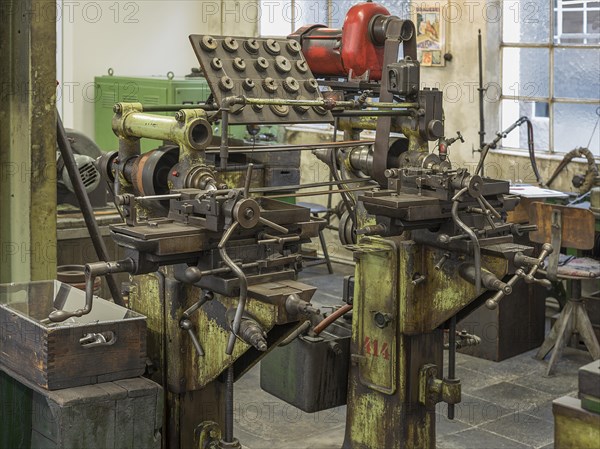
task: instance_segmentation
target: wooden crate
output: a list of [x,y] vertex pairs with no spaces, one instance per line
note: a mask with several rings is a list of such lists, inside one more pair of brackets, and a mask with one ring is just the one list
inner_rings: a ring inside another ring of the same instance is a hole
[[[0,365],[41,387],[52,390],[92,384],[139,376],[144,373],[146,354],[146,318],[142,315],[100,298],[95,298],[91,313],[79,318],[71,318],[63,323],[51,323],[46,319],[53,308],[75,310],[83,307],[85,300],[84,292],[57,281],[40,281],[28,283],[0,285]],[[86,346],[80,341],[84,336],[96,333],[116,336],[111,345]]]

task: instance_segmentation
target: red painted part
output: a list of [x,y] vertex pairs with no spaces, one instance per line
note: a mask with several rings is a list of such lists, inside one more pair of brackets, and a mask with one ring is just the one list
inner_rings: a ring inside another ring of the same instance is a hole
[[390,15],[389,11],[381,5],[376,3],[367,2],[356,4],[349,9],[342,29],[333,29],[320,25],[305,26],[289,36],[297,39],[301,42],[304,55],[314,76],[348,76],[351,71],[354,78],[360,77],[369,69],[369,80],[381,80],[383,56],[383,46],[377,46],[371,40],[369,30],[369,24],[374,15]]
[[352,70],[353,77],[357,77],[361,76],[369,69],[370,73],[369,79],[374,80],[380,80],[382,75],[383,56],[384,46],[377,46],[371,41],[369,30],[369,24],[373,16],[381,14],[386,16],[390,15],[389,11],[381,5],[376,3],[360,3],[350,8],[345,19],[342,31],[342,59],[347,75]]
[[345,76],[346,74],[339,49],[342,35],[342,30],[328,28],[321,25],[316,25],[302,35],[302,47],[303,53],[311,70],[315,76]]

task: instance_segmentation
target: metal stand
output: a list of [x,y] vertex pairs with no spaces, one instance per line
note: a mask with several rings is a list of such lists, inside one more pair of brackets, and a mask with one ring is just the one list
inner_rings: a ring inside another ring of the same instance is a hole
[[581,297],[581,280],[572,280],[572,296],[568,301],[549,334],[535,356],[536,359],[543,360],[552,349],[555,348],[550,358],[546,374],[548,377],[552,374],[563,349],[573,334],[578,333],[581,337],[594,360],[600,359],[600,347]]

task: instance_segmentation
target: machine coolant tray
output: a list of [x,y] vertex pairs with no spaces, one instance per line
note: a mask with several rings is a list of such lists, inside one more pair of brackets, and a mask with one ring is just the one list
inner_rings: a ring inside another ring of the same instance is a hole
[[55,280],[24,283],[0,284],[0,367],[21,380],[51,390],[98,383],[139,376],[144,373],[146,357],[146,317],[103,299],[95,298],[93,308],[90,313],[79,318],[71,318],[61,323],[52,323],[47,318],[50,312],[56,309],[76,310],[82,308],[85,302],[85,292]]

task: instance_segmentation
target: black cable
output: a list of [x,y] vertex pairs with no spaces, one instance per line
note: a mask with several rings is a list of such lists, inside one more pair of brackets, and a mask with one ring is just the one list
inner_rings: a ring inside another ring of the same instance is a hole
[[529,156],[532,167],[536,180],[539,185],[543,184],[537,165],[535,157],[534,140],[533,125],[528,117],[525,116],[521,118],[526,122],[527,126],[528,148]]
[[[96,221],[90,201],[82,181],[77,167],[72,148],[69,141],[58,110],[56,110],[57,120],[57,141],[59,149],[73,187],[77,199],[81,209],[83,217],[98,258],[100,261],[107,262],[109,261],[107,248],[101,235],[100,230]],[[115,303],[122,306],[125,306],[120,290],[118,287],[116,280],[112,274],[106,274],[106,279],[108,287]]]

